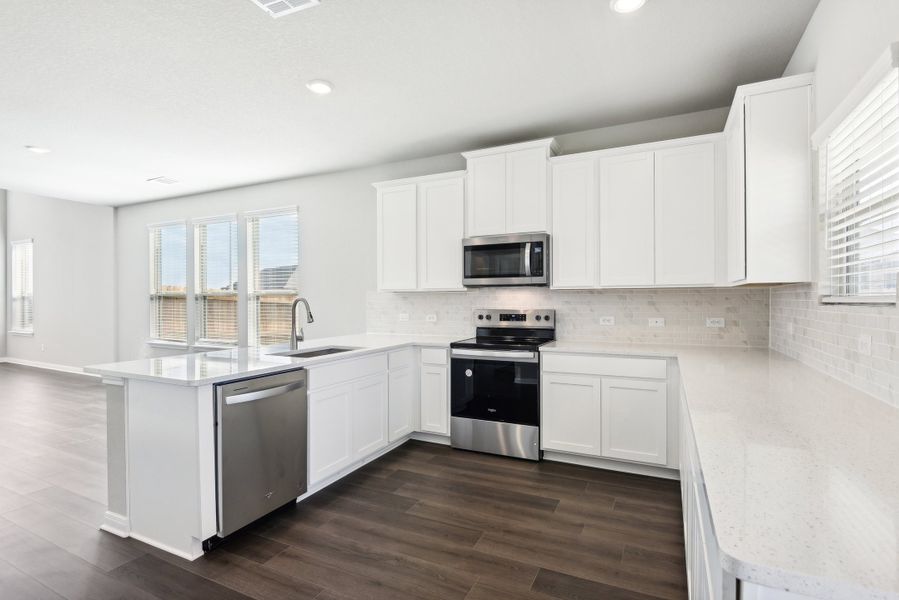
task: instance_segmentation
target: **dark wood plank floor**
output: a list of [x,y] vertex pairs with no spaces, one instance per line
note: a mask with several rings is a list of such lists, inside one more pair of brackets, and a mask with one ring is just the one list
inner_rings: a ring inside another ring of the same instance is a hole
[[101,385],[93,379],[0,364],[0,599],[64,598],[71,599],[273,599],[364,600],[410,599],[505,600],[639,600],[687,598],[679,491],[677,483],[548,462],[534,463],[451,450],[441,446],[412,441],[297,506],[286,507],[253,525],[198,561],[187,562],[132,540],[123,540],[98,530],[105,502],[105,409]]

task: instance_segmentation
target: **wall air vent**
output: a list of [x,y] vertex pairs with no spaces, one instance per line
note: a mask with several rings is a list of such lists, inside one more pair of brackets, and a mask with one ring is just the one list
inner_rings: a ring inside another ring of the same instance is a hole
[[160,183],[158,184],[170,185],[178,183],[178,180],[165,176],[159,176],[153,178],[147,179],[147,182]]
[[274,18],[278,18],[304,9],[319,5],[321,0],[250,0],[255,4],[264,10]]

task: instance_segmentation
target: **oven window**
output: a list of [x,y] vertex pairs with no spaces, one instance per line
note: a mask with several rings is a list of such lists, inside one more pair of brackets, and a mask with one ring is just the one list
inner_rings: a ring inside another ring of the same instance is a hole
[[452,358],[451,377],[452,416],[529,425],[539,426],[539,364],[503,361]]
[[469,246],[465,248],[465,278],[514,277],[525,277],[525,264],[524,245],[519,243],[482,246]]

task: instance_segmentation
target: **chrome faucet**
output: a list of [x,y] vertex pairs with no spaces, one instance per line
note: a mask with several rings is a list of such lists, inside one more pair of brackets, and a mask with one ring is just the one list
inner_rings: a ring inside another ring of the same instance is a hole
[[300,302],[304,305],[307,318],[307,324],[313,323],[314,319],[308,301],[302,297],[297,297],[293,302],[291,310],[291,317],[290,350],[296,350],[299,342],[304,341],[304,332],[301,326],[297,332],[297,306]]

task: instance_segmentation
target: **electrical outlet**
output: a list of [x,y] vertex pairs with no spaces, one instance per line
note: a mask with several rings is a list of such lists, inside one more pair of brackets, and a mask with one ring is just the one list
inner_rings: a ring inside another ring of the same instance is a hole
[[657,317],[659,318],[648,318],[648,327],[665,327],[665,318]]
[[407,313],[399,313],[398,317],[398,321],[401,322],[408,322],[409,320],[409,314]]
[[613,316],[601,316],[600,319],[600,325],[609,326],[614,326],[615,324],[615,317]]
[[721,328],[725,327],[725,318],[711,317],[706,319],[706,327],[713,328]]
[[425,320],[429,323],[436,323],[438,319],[437,320],[437,315],[434,313],[430,313],[432,314],[427,314]]
[[870,335],[859,335],[858,340],[858,353],[867,356],[871,356],[872,352],[872,339]]

